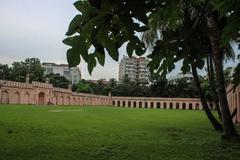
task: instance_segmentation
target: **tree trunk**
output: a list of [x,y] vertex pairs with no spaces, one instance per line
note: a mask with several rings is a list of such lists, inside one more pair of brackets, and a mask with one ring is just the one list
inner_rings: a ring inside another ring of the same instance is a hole
[[215,76],[214,72],[212,58],[210,54],[207,58],[208,63],[207,64],[208,75],[209,81],[211,88],[213,96],[214,104],[215,102],[216,109],[218,113],[219,119],[222,120],[222,116],[219,104],[219,100],[217,95],[215,83]]
[[216,119],[211,112],[208,106],[206,99],[202,90],[198,76],[197,70],[194,64],[192,66],[191,64],[192,70],[192,72],[193,76],[197,91],[198,91],[201,102],[204,110],[208,118],[212,125],[215,129],[215,130],[223,132],[221,131],[223,131],[223,127],[222,126]]
[[217,87],[217,91],[221,109],[222,113],[222,119],[224,131],[224,135],[228,138],[234,137],[237,136],[237,133],[232,121],[227,99],[226,94],[224,79],[223,71],[222,58],[222,52],[220,48],[220,32],[216,21],[212,12],[210,11],[207,16],[207,23],[209,31],[210,40],[212,51],[213,58],[215,66]]

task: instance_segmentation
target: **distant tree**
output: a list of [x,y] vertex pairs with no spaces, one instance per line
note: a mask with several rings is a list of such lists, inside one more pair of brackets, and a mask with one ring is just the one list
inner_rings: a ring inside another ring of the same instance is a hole
[[9,80],[9,76],[10,68],[9,69],[8,65],[6,65],[0,64],[0,79],[3,80]]
[[103,82],[103,80],[98,80],[97,83],[96,83],[94,88],[93,89],[95,94],[104,95],[105,95],[107,94],[103,92],[105,92],[104,89],[106,86]]
[[24,82],[27,74],[29,74],[30,78],[30,81],[36,81],[43,82],[44,80],[44,69],[41,64],[40,60],[37,58],[28,58],[24,61],[18,62],[13,62],[10,70],[9,79],[15,81]]
[[71,90],[74,92],[78,91],[77,90],[77,86],[78,85],[74,84],[71,86]]
[[62,76],[59,74],[55,74],[51,73],[51,74],[46,75],[46,78],[49,78],[49,83],[53,84],[54,87],[63,88],[67,89],[68,88],[70,83],[69,80],[68,80],[63,76]]
[[114,88],[117,84],[117,80],[113,78],[112,78],[110,79],[109,80],[109,87]]
[[164,78],[160,78],[162,77],[155,75],[157,74],[153,74],[150,79],[151,83],[150,87],[151,93],[152,96],[155,97],[168,97],[168,80]]
[[81,79],[77,85],[77,92],[84,93],[94,93],[93,89],[91,87],[90,83],[83,79],[82,80]]

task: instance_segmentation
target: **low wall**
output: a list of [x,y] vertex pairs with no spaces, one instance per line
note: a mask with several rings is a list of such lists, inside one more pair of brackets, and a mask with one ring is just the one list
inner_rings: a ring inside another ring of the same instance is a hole
[[46,105],[50,104],[55,105],[111,105],[111,98],[107,96],[91,95],[90,94],[76,93],[73,92],[69,89],[56,88],[52,86],[52,84],[36,82],[28,83],[24,83],[0,80],[0,86],[1,84],[0,93],[0,103],[7,104],[25,104]]
[[235,123],[239,123],[240,121],[240,85],[234,89],[232,84],[230,84],[229,86],[228,84],[227,91],[227,96],[229,108],[231,113],[235,112],[233,111],[236,110],[237,112],[237,113],[233,120]]
[[[52,84],[38,82],[26,83],[7,81],[0,80],[0,103],[7,104],[22,104],[45,105],[51,104],[54,105],[110,105],[118,107],[144,108],[175,109],[185,109],[202,110],[202,106],[199,99],[191,98],[169,98],[147,97],[115,97],[95,95],[92,94],[78,93],[73,92],[69,89],[56,88],[52,86]],[[215,109],[214,103],[209,103],[210,109]]]
[[[191,98],[167,98],[149,97],[113,97],[112,100],[112,105],[120,107],[124,107],[141,108],[148,108],[175,109],[181,109],[198,110],[202,110],[203,108],[200,100],[199,99]],[[215,109],[215,106],[212,104],[214,103],[209,102],[209,105],[211,109]]]

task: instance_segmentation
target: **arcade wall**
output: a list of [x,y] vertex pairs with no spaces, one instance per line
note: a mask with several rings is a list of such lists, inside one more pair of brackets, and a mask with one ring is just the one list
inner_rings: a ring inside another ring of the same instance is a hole
[[111,98],[107,96],[103,96],[88,94],[78,93],[74,93],[69,89],[56,88],[52,86],[52,84],[38,82],[26,83],[7,81],[0,80],[0,87],[1,85],[0,92],[0,103],[7,104],[21,104],[44,105],[111,105]]
[[[202,106],[199,99],[189,98],[169,98],[147,97],[118,97],[94,95],[93,94],[75,93],[68,89],[55,88],[51,84],[38,82],[26,83],[7,81],[0,80],[0,103],[7,104],[21,104],[44,105],[112,105],[118,107],[144,108],[150,108],[173,109],[181,109],[198,110],[202,110]],[[215,109],[214,103],[209,103],[210,109]]]
[[234,89],[233,85],[231,83],[229,86],[228,84],[227,91],[227,96],[229,108],[231,113],[233,113],[236,109],[237,114],[236,112],[236,116],[234,116],[233,120],[235,123],[239,123],[240,121],[240,85]]

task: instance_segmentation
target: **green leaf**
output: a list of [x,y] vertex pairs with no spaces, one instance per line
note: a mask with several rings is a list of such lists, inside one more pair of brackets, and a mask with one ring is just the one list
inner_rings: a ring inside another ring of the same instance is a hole
[[116,49],[115,44],[116,40],[114,35],[110,32],[108,32],[109,27],[104,25],[102,25],[99,29],[99,30],[96,36],[97,42],[103,46],[107,51],[113,60],[118,61],[119,57],[119,54],[117,48]]
[[95,52],[95,54],[100,65],[104,66],[105,60],[105,53]]
[[77,15],[77,17],[76,15],[70,23],[68,30],[66,34],[68,36],[70,36],[76,33],[77,31],[81,26],[82,16],[81,15]]
[[81,41],[80,36],[75,36],[71,37],[67,37],[67,38],[63,40],[63,43],[66,45],[74,47],[72,46],[74,46],[78,47],[76,46],[80,45]]
[[127,53],[130,58],[135,50],[136,55],[140,56],[144,54],[146,51],[146,49],[144,43],[140,41],[138,37],[136,36],[134,36],[129,42],[127,45]]
[[134,42],[133,44],[131,40],[127,45],[127,50],[126,48],[128,56],[131,57],[132,57],[132,56],[134,49],[135,45]]
[[96,62],[95,55],[93,54],[89,54],[87,64],[88,62],[88,70],[90,75],[91,75],[94,67],[96,67]]
[[104,16],[106,15],[100,14],[90,19],[87,23],[82,26],[81,30],[80,35],[86,39],[89,39],[90,40],[92,32],[96,29],[96,26],[100,26],[104,21]]
[[67,59],[69,66],[69,67],[73,67],[77,66],[80,62],[80,54],[78,50],[79,49],[74,49],[72,48],[68,50],[67,53]]
[[82,37],[83,36],[76,35],[76,36],[65,38],[67,39],[63,40],[63,43],[72,47],[73,48],[75,49],[73,50],[78,50],[80,55],[81,55],[83,59],[87,62],[88,54],[88,50],[90,47],[90,46],[89,42]]
[[183,61],[183,67],[182,65],[181,69],[183,73],[184,74],[185,74],[190,71],[190,66],[188,61],[186,60]]
[[99,12],[98,11],[95,7],[93,7],[87,2],[89,1],[83,1],[82,0],[75,2],[74,5],[76,9],[82,13],[82,15],[86,15],[88,16],[95,15]]

